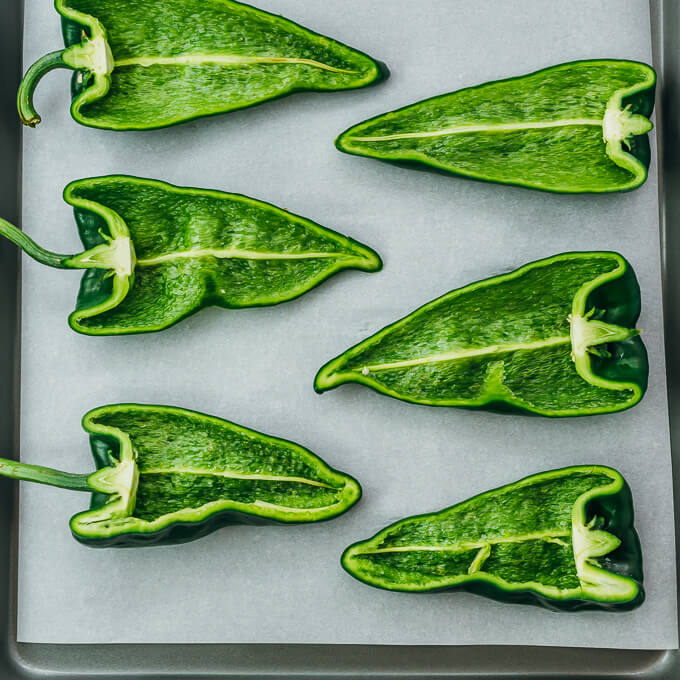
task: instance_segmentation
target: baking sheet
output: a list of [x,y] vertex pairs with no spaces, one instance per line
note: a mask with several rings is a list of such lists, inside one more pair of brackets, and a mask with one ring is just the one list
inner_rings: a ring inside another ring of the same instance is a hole
[[[646,184],[634,193],[605,196],[558,196],[405,170],[335,152],[331,140],[352,123],[430,95],[579,58],[613,57],[652,61],[647,0],[553,3],[523,1],[386,0],[319,3],[308,0],[258,0],[257,4],[366,51],[389,64],[393,77],[376,88],[347,93],[297,95],[250,110],[149,133],[114,133],[80,128],[68,116],[68,74],[49,75],[35,98],[45,122],[24,135],[23,228],[43,245],[67,253],[80,248],[70,210],[61,200],[61,189],[72,179],[109,173],[126,173],[253,195],[311,218],[378,249],[387,265],[381,274],[343,273],[296,301],[274,308],[242,311],[206,310],[162,334],[117,338],[87,338],[73,333],[65,323],[77,291],[79,273],[52,271],[23,259],[21,451],[25,461],[84,472],[92,468],[87,438],[78,421],[93,406],[120,401],[173,404],[211,413],[301,443],[361,481],[365,496],[356,508],[330,523],[293,527],[231,527],[184,546],[131,550],[91,550],[71,539],[67,519],[86,505],[87,496],[25,483],[21,488],[19,554],[18,641],[54,643],[207,643],[526,644],[635,648],[677,647],[673,513],[662,326],[656,166]],[[317,397],[311,387],[317,367],[365,336],[447,290],[558,252],[581,249],[616,249],[626,256],[637,271],[643,294],[642,326],[650,357],[650,389],[640,405],[622,414],[562,421],[410,406],[353,385]],[[371,589],[343,573],[338,559],[345,546],[404,516],[434,510],[540,470],[582,463],[602,463],[619,468],[632,486],[645,561],[646,602],[635,612],[557,614],[534,607],[505,605],[464,593],[411,596]],[[25,9],[25,64],[60,44],[59,22],[50,2],[30,2]]]

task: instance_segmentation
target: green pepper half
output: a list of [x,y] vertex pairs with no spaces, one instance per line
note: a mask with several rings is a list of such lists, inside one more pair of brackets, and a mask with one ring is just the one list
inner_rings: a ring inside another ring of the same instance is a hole
[[424,592],[456,588],[483,595],[500,601],[535,604],[558,610],[591,609],[633,609],[644,601],[642,559],[639,541],[633,525],[633,505],[629,487],[618,471],[602,466],[576,466],[533,475],[516,482],[481,494],[436,513],[415,516],[394,523],[368,540],[352,544],[342,556],[342,565],[352,575],[370,585],[395,591]]
[[73,474],[0,458],[0,476],[93,493],[90,510],[75,515],[70,522],[72,534],[78,541],[95,547],[126,546],[187,542],[229,524],[300,523],[331,519],[344,512],[359,500],[362,491],[356,480],[331,468],[312,452],[292,442],[268,436],[221,419],[174,407],[127,404],[100,407],[89,412],[83,417],[83,426],[89,434],[97,471],[91,474]]
[[524,76],[492,82],[435,97],[371,119],[350,128],[336,139],[336,147],[344,152],[402,164],[417,164],[436,170],[477,179],[557,192],[607,192],[633,189],[645,181],[650,160],[650,150],[647,132],[653,128],[648,118],[653,110],[656,75],[650,66],[638,62],[614,60],[591,60],[561,64]]
[[480,408],[499,411],[518,410],[546,416],[580,416],[620,411],[637,404],[646,390],[648,374],[647,354],[638,331],[632,328],[640,314],[640,291],[634,272],[623,256],[612,252],[572,252],[530,263],[508,274],[490,278],[450,292],[429,303],[338,356],[323,367],[316,376],[315,389],[320,393],[347,382],[359,382],[387,395],[418,404]]
[[196,118],[245,108],[298,91],[333,91],[360,88],[377,82],[387,75],[386,69],[366,55],[283,18],[231,0],[56,0],[55,7],[61,15],[66,48],[44,56],[27,71],[19,91],[17,103],[22,122],[34,128],[41,120],[33,106],[33,92],[40,78],[55,68],[75,69],[71,114],[76,121],[87,126],[115,130],[139,130],[163,127]]
[[90,335],[128,334],[161,330],[208,305],[233,308],[273,305],[298,297],[344,268],[375,272],[383,266],[377,253],[349,238],[276,207],[244,196],[200,189],[180,188],[154,180],[117,176],[83,179],[67,185],[63,198],[74,207],[79,234],[87,251],[78,255],[59,255],[42,249],[17,228],[0,219],[0,234],[14,242],[35,260],[53,267],[85,270],[75,311],[69,316],[69,323],[75,331]]

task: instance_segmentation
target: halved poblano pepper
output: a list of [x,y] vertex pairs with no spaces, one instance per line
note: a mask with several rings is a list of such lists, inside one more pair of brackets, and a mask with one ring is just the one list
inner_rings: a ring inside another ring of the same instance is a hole
[[69,316],[69,323],[75,331],[90,335],[126,334],[161,330],[208,305],[233,308],[273,305],[298,297],[337,272],[346,269],[377,271],[383,265],[375,252],[349,238],[276,207],[245,196],[207,190],[176,187],[159,181],[121,176],[109,176],[76,181],[65,187],[64,198],[74,209],[80,236],[86,251],[77,255],[60,255],[46,251],[10,224],[0,219],[0,234],[14,242],[35,260],[53,267],[85,270],[75,311]]
[[33,128],[41,121],[33,106],[33,92],[40,78],[55,68],[74,69],[72,117],[82,125],[113,130],[149,129],[163,127],[196,118],[245,108],[298,91],[333,91],[359,88],[380,81],[387,70],[365,54],[283,18],[232,0],[56,0],[55,7],[61,15],[66,48],[44,56],[28,70],[19,90],[17,104],[22,121]]
[[268,436],[221,419],[174,407],[126,404],[96,408],[83,417],[83,427],[89,434],[97,471],[90,474],[73,474],[0,458],[0,474],[7,477],[92,493],[91,508],[74,516],[70,522],[71,531],[78,541],[95,547],[126,546],[184,542],[198,538],[228,524],[285,523],[311,522],[330,519],[346,511],[360,499],[361,489],[356,480],[331,468],[312,452],[292,442]]
[[392,397],[419,404],[489,409],[499,411],[518,410],[548,416],[578,416],[622,411],[638,403],[647,387],[648,369],[646,350],[634,327],[640,312],[640,290],[633,270],[624,258],[613,252],[570,252],[533,262],[510,273],[483,280],[445,294],[351,348],[324,366],[316,376],[315,388],[319,393],[349,382],[361,383]]
[[615,60],[591,60],[561,64],[524,76],[496,81],[438,96],[368,120],[347,130],[336,141],[337,148],[344,152],[402,164],[423,165],[432,169],[476,179],[567,193],[621,191],[635,188],[645,181],[650,160],[650,149],[647,134],[653,127],[648,118],[653,110],[656,77],[653,69],[644,63]]
[[370,585],[395,591],[424,592],[457,588],[505,602],[535,604],[558,610],[592,609],[627,610],[638,606],[644,601],[642,562],[639,540],[633,525],[633,505],[629,487],[618,471],[604,466],[575,466],[537,474],[481,494],[436,513],[414,516],[392,524],[368,540],[354,543],[342,555],[342,566],[353,576]]

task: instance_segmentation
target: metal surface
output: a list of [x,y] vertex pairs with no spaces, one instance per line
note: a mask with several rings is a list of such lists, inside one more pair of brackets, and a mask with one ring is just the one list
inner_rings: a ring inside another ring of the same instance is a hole
[[[638,651],[536,647],[394,647],[303,645],[46,645],[16,643],[15,575],[12,571],[16,562],[13,484],[0,479],[0,634],[5,642],[0,648],[0,678],[50,677],[54,676],[88,678],[127,676],[135,678],[209,676],[231,678],[283,677],[288,678],[448,678],[497,677],[504,675],[539,678],[582,677],[621,678],[636,676],[652,679],[680,677],[680,651]],[[678,0],[651,0],[655,63],[661,82],[656,126],[661,158],[661,236],[664,246],[664,292],[671,430],[675,464],[680,446],[680,192],[674,188],[680,185],[680,9]],[[13,105],[21,70],[22,0],[5,0],[0,7],[0,149],[0,214],[13,221],[19,217],[20,175],[20,128]],[[3,241],[0,247],[0,456],[17,457],[16,436],[19,398],[17,374],[19,347],[17,336],[19,312],[17,250]],[[680,472],[676,467],[674,478],[676,497],[680,497]]]

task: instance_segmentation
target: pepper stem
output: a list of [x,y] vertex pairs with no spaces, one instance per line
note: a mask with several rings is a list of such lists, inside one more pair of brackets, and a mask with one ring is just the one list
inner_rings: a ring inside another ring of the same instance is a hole
[[57,268],[69,268],[69,261],[76,256],[72,255],[64,255],[51,252],[42,248],[23,232],[0,217],[0,234],[8,239],[18,246],[31,257],[42,264]]
[[35,127],[41,122],[41,118],[33,106],[33,96],[36,86],[43,76],[55,69],[60,68],[72,69],[63,59],[65,50],[58,50],[45,55],[33,64],[26,73],[20,85],[17,97],[17,107],[22,123],[30,127]]
[[55,268],[72,269],[108,269],[113,274],[130,277],[133,271],[136,260],[133,245],[129,237],[121,235],[114,238],[101,233],[105,242],[79,254],[71,255],[59,254],[43,249],[22,231],[0,217],[0,236],[4,236],[17,245],[32,258],[41,263]]
[[93,488],[88,483],[89,474],[79,474],[69,473],[45,467],[23,463],[6,459],[0,458],[0,475],[14,479],[35,482],[47,485],[71,490],[92,492]]

